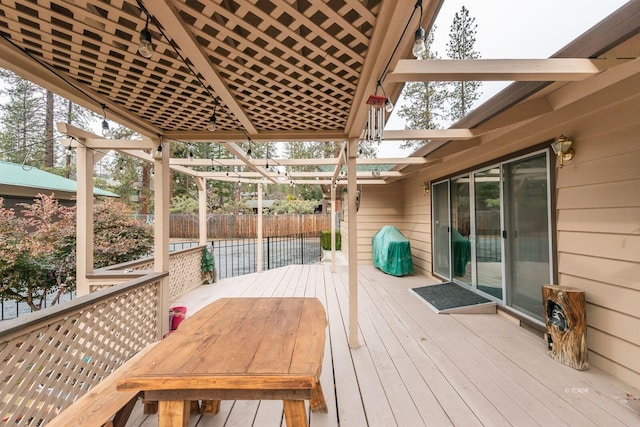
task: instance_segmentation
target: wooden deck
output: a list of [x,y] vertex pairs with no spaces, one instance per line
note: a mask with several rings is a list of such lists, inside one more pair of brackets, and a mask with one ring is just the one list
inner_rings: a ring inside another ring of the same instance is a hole
[[[559,364],[548,357],[541,337],[499,314],[476,314],[438,315],[408,289],[437,282],[426,276],[392,277],[370,266],[359,266],[360,347],[350,351],[347,342],[348,302],[347,269],[339,265],[337,273],[331,273],[327,264],[287,267],[225,280],[196,289],[181,299],[180,304],[188,307],[187,316],[218,298],[232,296],[309,296],[319,298],[325,306],[329,320],[324,363],[321,381],[329,407],[329,413],[310,413],[311,427],[338,426],[403,426],[488,425],[492,426],[565,425],[595,426],[640,425],[640,415],[630,409],[622,398],[628,393],[638,397],[640,393],[596,368],[580,372]],[[284,426],[281,401],[224,401],[218,415],[191,415],[190,426]],[[140,404],[127,425],[134,426],[157,426],[157,416],[144,416]]]

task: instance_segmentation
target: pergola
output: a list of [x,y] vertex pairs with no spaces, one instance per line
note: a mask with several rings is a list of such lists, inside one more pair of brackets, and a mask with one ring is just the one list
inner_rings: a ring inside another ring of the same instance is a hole
[[[58,131],[73,138],[65,141],[76,148],[78,177],[78,255],[78,286],[78,294],[84,293],[93,268],[92,177],[96,150],[117,150],[153,163],[155,172],[155,272],[168,271],[169,178],[171,169],[195,177],[200,193],[201,214],[205,208],[207,179],[253,182],[276,182],[275,172],[267,170],[265,160],[251,158],[241,145],[246,142],[332,141],[343,144],[338,156],[330,159],[275,159],[281,165],[327,164],[335,167],[331,173],[293,176],[295,184],[313,183],[329,185],[335,201],[335,183],[343,166],[347,171],[349,249],[357,247],[356,185],[391,183],[412,172],[416,164],[422,167],[439,161],[438,151],[447,145],[447,153],[477,145],[484,132],[495,132],[544,107],[533,101],[514,113],[511,120],[481,131],[464,128],[384,132],[384,141],[427,140],[426,146],[405,159],[359,159],[356,147],[367,124],[367,100],[371,94],[386,95],[395,104],[405,82],[435,80],[515,80],[541,82],[579,80],[597,74],[604,64],[588,59],[476,60],[472,61],[416,60],[411,53],[416,29],[420,26],[429,31],[443,0],[342,0],[328,1],[288,0],[137,0],[20,1],[0,0],[0,65],[80,105],[141,133],[143,140],[109,140],[60,123]],[[170,159],[169,145],[175,141],[221,144],[235,159],[216,159],[219,165],[246,166],[246,171],[229,178],[215,172],[202,172],[192,167],[212,166],[211,159]],[[350,345],[357,347],[357,262],[355,250],[349,250],[350,316]],[[395,164],[378,176],[357,173],[357,164]],[[150,34],[154,53],[149,59],[138,52],[141,37]],[[216,130],[207,130],[214,114]]]

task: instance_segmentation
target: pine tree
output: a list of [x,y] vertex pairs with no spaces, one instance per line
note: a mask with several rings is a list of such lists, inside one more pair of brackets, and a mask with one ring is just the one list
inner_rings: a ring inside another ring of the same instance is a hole
[[[474,18],[469,15],[469,10],[463,5],[461,10],[455,14],[449,35],[450,39],[447,45],[447,55],[452,59],[479,59],[481,54],[473,49],[476,41],[477,25]],[[473,81],[461,81],[451,83],[450,97],[450,107],[449,118],[452,122],[456,122],[468,114],[474,102],[479,99],[481,93],[479,90],[481,86],[481,82]]]
[[[405,129],[435,129],[443,126],[447,116],[446,111],[447,90],[445,82],[435,82],[428,81],[424,82],[411,82],[406,84],[403,91],[403,97],[408,102],[399,109],[398,114],[400,117],[406,120]],[[426,43],[427,51],[423,60],[435,59],[439,58],[438,53],[432,48],[435,28],[435,25],[427,36]],[[423,141],[404,141],[400,147],[407,149],[407,148],[416,149],[423,145]]]
[[44,160],[45,146],[45,91],[38,86],[8,71],[0,70],[0,77],[6,86],[0,93],[7,97],[7,102],[0,106],[0,150],[3,154],[3,158],[9,161],[34,166],[41,166]]

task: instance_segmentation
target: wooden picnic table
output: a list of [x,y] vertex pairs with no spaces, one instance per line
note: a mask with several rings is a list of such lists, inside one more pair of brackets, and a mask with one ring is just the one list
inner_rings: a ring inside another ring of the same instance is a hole
[[145,399],[158,401],[159,426],[187,426],[191,401],[201,400],[209,412],[217,412],[220,400],[283,400],[285,418],[288,427],[308,426],[304,400],[310,400],[311,410],[327,410],[319,381],[324,351],[326,321],[326,312],[317,298],[225,298],[214,302],[183,321],[178,329],[159,343],[147,356],[133,365],[118,383],[118,390],[144,390]]

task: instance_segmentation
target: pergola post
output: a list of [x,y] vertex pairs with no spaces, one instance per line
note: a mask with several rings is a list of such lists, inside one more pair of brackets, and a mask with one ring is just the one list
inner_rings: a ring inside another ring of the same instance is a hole
[[208,231],[207,208],[206,180],[207,179],[200,177],[196,177],[195,181],[198,189],[199,213],[199,245],[203,246],[207,244]]
[[[169,215],[171,191],[170,183],[169,152],[168,146],[161,151],[161,156],[154,156],[154,219],[154,272],[164,272],[169,271]],[[158,309],[159,329],[156,333],[159,340],[165,333],[169,331],[169,277],[161,278]],[[162,145],[161,141],[157,142]]]
[[82,296],[90,293],[90,287],[86,276],[93,271],[94,249],[93,240],[94,232],[93,209],[94,211],[93,190],[93,168],[94,164],[93,157],[94,150],[88,148],[81,144],[76,147],[77,176],[76,225],[76,292],[77,296]]
[[336,189],[334,185],[331,185],[331,201],[330,210],[331,214],[330,218],[331,224],[330,228],[331,236],[331,265],[330,269],[332,273],[335,273],[335,259],[336,253],[335,220],[335,209],[336,205],[335,201],[336,195]]
[[262,272],[263,268],[263,242],[262,244],[263,236],[263,187],[262,183],[258,183],[257,186],[258,197],[258,201],[257,232],[257,271],[258,273]]
[[359,346],[358,337],[358,294],[357,253],[357,207],[356,203],[357,183],[357,172],[356,163],[358,138],[352,138],[348,140],[347,177],[348,211],[348,260],[349,308],[349,335],[348,339],[350,348],[356,348]]

